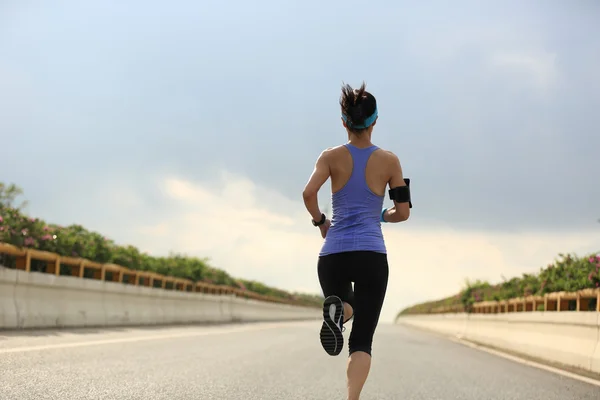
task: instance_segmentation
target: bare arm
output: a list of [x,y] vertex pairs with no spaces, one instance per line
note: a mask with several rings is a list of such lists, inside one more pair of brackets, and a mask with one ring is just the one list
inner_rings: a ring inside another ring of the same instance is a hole
[[303,191],[303,197],[305,206],[314,221],[319,221],[322,214],[318,205],[318,192],[324,183],[326,182],[330,175],[330,170],[327,158],[328,150],[322,152],[317,161],[312,174]]
[[[406,221],[410,215],[409,203],[398,203],[394,200],[394,206],[388,209],[384,214],[384,219],[386,222],[395,223]],[[398,157],[390,152],[391,158],[391,177],[389,182],[388,182],[390,189],[397,187],[406,186],[403,176],[402,169]]]

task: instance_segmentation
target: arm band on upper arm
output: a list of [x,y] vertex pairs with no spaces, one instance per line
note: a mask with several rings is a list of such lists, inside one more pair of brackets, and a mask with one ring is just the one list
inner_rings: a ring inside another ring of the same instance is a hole
[[398,203],[404,203],[409,202],[409,208],[412,208],[411,196],[410,191],[410,181],[409,177],[404,179],[406,186],[402,186],[393,188],[389,190],[389,195],[390,199]]

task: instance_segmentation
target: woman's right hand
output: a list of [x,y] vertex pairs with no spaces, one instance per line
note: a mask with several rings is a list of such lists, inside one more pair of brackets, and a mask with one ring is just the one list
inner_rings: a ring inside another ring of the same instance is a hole
[[331,223],[329,219],[326,219],[326,220],[323,224],[319,226],[322,238],[325,238],[329,229],[329,228],[331,225]]

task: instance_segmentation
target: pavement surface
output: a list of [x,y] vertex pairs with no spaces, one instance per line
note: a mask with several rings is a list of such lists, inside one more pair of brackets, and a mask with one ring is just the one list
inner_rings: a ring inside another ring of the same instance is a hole
[[[0,332],[0,400],[52,400],[154,399],[177,400],[197,399],[316,400],[345,399],[345,366],[347,351],[336,357],[330,357],[321,349],[319,339],[320,322],[314,321],[295,323],[178,327],[22,332]],[[361,399],[423,400],[600,400],[600,387],[524,365],[465,346],[435,335],[401,326],[381,324],[376,334],[371,372]]]

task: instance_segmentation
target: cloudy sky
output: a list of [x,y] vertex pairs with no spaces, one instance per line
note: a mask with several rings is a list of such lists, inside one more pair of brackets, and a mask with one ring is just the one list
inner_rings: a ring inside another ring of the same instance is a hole
[[[176,251],[211,258],[213,264],[237,276],[258,280],[287,289],[320,292],[315,269],[321,240],[301,202],[301,192],[320,150],[347,140],[340,121],[338,100],[342,82],[358,85],[364,80],[379,102],[380,116],[373,138],[376,144],[397,153],[412,187],[414,207],[409,222],[384,227],[392,272],[383,317],[387,322],[405,305],[456,293],[466,278],[495,280],[539,269],[561,252],[583,253],[600,250],[600,83],[600,4],[596,1],[463,2],[353,1],[147,1],[3,0],[0,11],[0,181],[18,183],[25,191],[30,213],[56,223],[79,223],[156,255]],[[321,195],[323,208],[329,200],[328,184]]]

